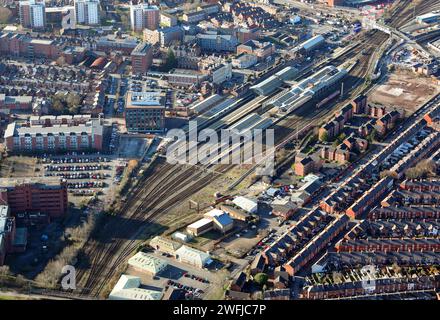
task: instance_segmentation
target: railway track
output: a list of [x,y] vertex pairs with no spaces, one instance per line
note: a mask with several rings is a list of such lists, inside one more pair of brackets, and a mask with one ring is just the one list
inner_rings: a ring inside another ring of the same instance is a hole
[[[192,195],[215,179],[216,175],[211,172],[206,173],[196,167],[182,166],[176,166],[164,163],[164,159],[160,159],[156,170],[149,179],[152,183],[145,188],[140,188],[127,202],[120,211],[127,213],[123,216],[123,220],[113,217],[97,232],[83,249],[84,254],[91,258],[90,264],[92,267],[88,273],[86,269],[80,269],[77,276],[79,285],[82,289],[81,293],[96,296],[103,290],[107,283],[113,276],[116,271],[137,248],[140,243],[137,239],[146,223],[154,223],[156,217]],[[175,182],[170,186],[167,182],[171,180]]]
[[393,12],[390,16],[390,20],[389,25],[395,28],[399,28],[410,22],[417,15],[423,14],[435,10],[440,9],[440,0],[399,0],[392,8]]
[[[82,249],[81,256],[87,257],[91,260],[84,262],[80,261],[77,266],[77,279],[79,291],[83,294],[97,297],[101,295],[107,285],[125,263],[128,257],[136,251],[140,243],[139,239],[146,225],[151,225],[167,212],[178,204],[186,200],[215,180],[219,174],[226,172],[235,166],[233,165],[217,165],[214,170],[207,171],[202,167],[183,165],[172,165],[165,163],[164,159],[158,158],[144,177],[139,180],[137,185],[122,207],[118,211],[120,215],[104,217],[102,223],[94,231],[89,240]],[[348,51],[333,62],[338,63],[354,57],[359,56],[359,63],[352,69],[351,74],[359,78],[368,68],[370,54],[360,54],[367,47],[374,51],[374,46],[369,42],[368,44],[360,45]],[[316,122],[334,111],[334,108],[324,108],[317,110],[308,109],[303,115],[292,117],[281,125],[292,128],[307,126],[310,122]],[[384,41],[379,31],[373,31],[368,38],[371,41]],[[275,130],[278,144],[282,143],[288,134]]]
[[[359,58],[357,65],[350,71],[348,79],[344,81],[344,87],[351,88],[356,86],[363,81],[363,78],[367,73],[376,48],[383,44],[388,39],[388,35],[378,30],[374,30],[367,35],[368,40],[356,47],[351,51],[337,59],[333,64],[337,65],[341,64],[347,60],[355,58]],[[317,111],[312,108],[302,108],[292,116],[287,117],[285,120],[278,123],[275,129],[276,142],[277,146],[284,138],[290,134],[292,130],[300,130],[306,127],[311,123],[315,123],[336,111],[339,107],[339,105],[327,107],[323,107]],[[358,91],[353,91],[351,95],[357,95]]]

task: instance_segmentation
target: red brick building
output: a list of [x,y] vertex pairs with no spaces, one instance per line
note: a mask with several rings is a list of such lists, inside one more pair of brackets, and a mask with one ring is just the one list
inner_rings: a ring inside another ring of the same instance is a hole
[[295,158],[294,170],[296,175],[301,176],[305,176],[308,174],[319,170],[321,166],[321,162],[313,157],[312,156],[308,156],[304,154],[298,154]]
[[10,210],[8,206],[4,205],[0,205],[0,266],[4,264],[4,260],[7,253],[13,251],[13,242],[15,235],[15,218],[10,216]]
[[8,125],[4,135],[7,151],[15,153],[40,152],[45,152],[66,151],[71,150],[75,151],[80,150],[102,150],[103,134],[103,124],[101,119],[91,119],[87,122],[77,124],[73,123],[71,124],[63,122],[54,124],[49,124],[45,123],[41,125],[28,124],[20,125],[15,122]]
[[146,74],[152,63],[153,52],[152,47],[150,44],[146,43],[141,43],[132,51],[131,55],[132,65],[132,72],[135,74]]
[[56,40],[48,39],[35,39],[28,35],[24,34],[10,32],[8,33],[0,33],[0,52],[6,55],[27,57],[30,58],[44,58],[54,60],[61,56],[64,45]]
[[399,252],[429,251],[439,251],[440,247],[440,239],[429,238],[425,239],[414,239],[406,238],[404,239],[364,239],[348,240],[342,239],[334,246],[337,252],[386,252]]
[[393,207],[389,206],[391,207],[380,208],[373,210],[368,213],[368,220],[381,219],[440,219],[440,208],[431,206],[405,206]]
[[363,95],[359,96],[352,101],[351,104],[353,108],[353,113],[356,114],[361,114],[366,112],[367,110],[367,96]]
[[30,111],[32,108],[32,100],[33,100],[32,96],[7,96],[4,94],[0,94],[0,109],[5,108],[11,110],[25,110]]
[[56,218],[64,216],[67,211],[68,201],[67,185],[58,178],[47,177],[43,178],[31,178],[33,179],[19,178],[14,179],[4,178],[0,179],[0,203],[8,204],[13,215],[25,212],[43,212],[48,214],[52,218]]
[[384,116],[387,112],[386,108],[383,106],[378,106],[372,105],[374,106],[369,105],[367,108],[367,114],[372,117],[375,118],[380,118]]
[[254,40],[250,40],[238,46],[236,50],[237,54],[238,55],[244,53],[253,55],[260,59],[264,59],[267,57],[271,56],[275,51],[275,47],[272,43],[268,42],[262,42]]

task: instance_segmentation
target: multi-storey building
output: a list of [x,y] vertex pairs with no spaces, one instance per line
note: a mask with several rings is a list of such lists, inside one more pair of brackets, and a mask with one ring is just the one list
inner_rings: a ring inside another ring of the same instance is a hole
[[62,7],[51,7],[45,9],[46,15],[46,23],[51,25],[65,29],[73,29],[76,25],[75,10],[75,6],[64,6]]
[[177,25],[177,17],[171,14],[169,14],[165,12],[161,12],[160,15],[160,23],[162,27],[172,27]]
[[30,212],[39,213],[46,213],[52,218],[62,217],[67,212],[68,204],[67,184],[60,179],[52,177],[42,177],[38,178],[34,177],[30,179],[26,178],[0,178],[0,202],[8,204],[13,215]]
[[66,123],[58,124],[46,124],[41,125],[35,124],[19,124],[16,122],[9,124],[4,135],[6,146],[9,152],[15,153],[40,152],[55,152],[65,150],[102,150],[103,128],[102,119],[92,119],[84,123],[70,125]]
[[35,58],[43,58],[53,60],[57,60],[60,56],[64,56],[69,63],[73,62],[74,60],[78,61],[82,59],[86,50],[84,47],[72,46],[61,39],[39,38],[34,37],[28,34],[17,32],[8,32],[4,33],[0,33],[0,53],[7,55],[16,57]]
[[197,42],[202,49],[206,51],[213,52],[223,52],[225,51],[234,52],[238,43],[236,37],[231,35],[209,34],[199,34],[195,37],[197,38]]
[[115,51],[120,51],[124,54],[128,55],[136,48],[139,43],[139,41],[137,38],[129,36],[127,37],[119,38],[112,35],[108,35],[97,39],[96,45],[96,49],[108,53]]
[[250,67],[254,65],[258,62],[258,60],[256,56],[249,54],[244,53],[238,55],[234,58],[232,60],[232,65],[234,68],[245,69]]
[[194,45],[188,46],[182,45],[170,47],[174,53],[174,54],[177,59],[178,64],[178,68],[187,69],[191,69],[195,70],[199,69],[198,64],[200,60],[201,50],[197,44],[192,44]]
[[151,91],[149,92],[128,92],[126,100],[125,117],[126,127],[129,132],[137,132],[141,133],[154,132],[159,132],[163,131],[164,127],[165,97],[165,93],[158,91]]
[[46,23],[45,2],[40,0],[30,0],[26,1],[20,1],[19,6],[19,10],[20,22],[23,28],[41,29],[45,29]]
[[133,74],[145,74],[148,70],[150,67],[152,63],[152,58],[153,52],[152,47],[150,44],[146,43],[142,43],[138,44],[135,49],[131,52],[132,70]]
[[261,31],[260,29],[256,28],[250,28],[252,29],[245,28],[241,28],[237,30],[236,31],[236,35],[238,42],[242,44],[245,43],[250,40],[256,40],[260,37]]
[[100,4],[99,0],[74,0],[75,11],[76,23],[80,24],[89,25],[100,25]]
[[133,31],[140,32],[144,29],[156,30],[159,26],[160,20],[160,11],[158,7],[148,4],[142,3],[137,5],[131,4],[130,7],[130,15],[131,27]]
[[272,43],[268,42],[261,42],[254,40],[250,40],[242,44],[237,47],[237,54],[245,53],[254,55],[260,59],[264,59],[267,57],[271,56],[275,51],[275,47]]
[[143,37],[144,41],[149,43],[153,45],[159,43],[162,47],[167,46],[173,41],[181,41],[183,34],[183,29],[179,26],[170,27],[162,28],[156,30],[144,29],[143,33]]
[[230,63],[225,63],[227,64],[222,64],[217,66],[211,70],[212,74],[212,82],[215,84],[219,85],[226,81],[230,80],[232,76],[232,67]]
[[194,86],[198,86],[199,84],[207,79],[207,75],[195,70],[178,69],[174,69],[168,76],[168,83],[175,86],[186,87]]
[[191,24],[192,23],[197,23],[205,19],[206,17],[206,12],[202,10],[203,11],[196,11],[185,13],[184,13],[182,17],[183,21],[184,21]]

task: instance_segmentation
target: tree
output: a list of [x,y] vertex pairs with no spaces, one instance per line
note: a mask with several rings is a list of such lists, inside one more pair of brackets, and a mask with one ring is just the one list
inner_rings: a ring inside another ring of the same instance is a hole
[[64,56],[60,56],[56,61],[57,65],[60,66],[64,66],[66,64],[66,60]]
[[405,171],[405,175],[407,179],[415,179],[424,177],[426,175],[434,175],[435,177],[437,170],[437,166],[435,162],[431,160],[427,159],[421,161],[414,167],[410,168]]
[[74,93],[70,93],[66,95],[64,94],[56,94],[50,99],[52,100],[51,113],[56,115],[65,114],[69,114],[74,115],[79,113],[81,105],[82,100],[80,96]]
[[397,179],[398,177],[397,173],[393,171],[389,170],[385,170],[381,172],[380,173],[380,177],[381,179],[386,177],[390,177],[394,179]]
[[163,71],[166,72],[170,71],[172,69],[177,67],[177,60],[175,55],[172,49],[169,48],[167,53],[167,57],[165,65],[163,67]]
[[2,266],[0,266],[0,277],[3,276],[9,276],[11,273],[9,267],[6,265]]
[[367,140],[371,143],[377,141],[377,139],[378,133],[376,129],[373,129],[369,135],[368,134]]
[[5,24],[9,22],[10,18],[12,17],[12,13],[9,9],[4,7],[0,7],[0,22],[1,24]]
[[340,135],[339,133],[338,139],[337,137],[338,141],[340,141],[341,143],[346,139],[346,135],[343,131]]
[[254,282],[261,286],[265,285],[266,284],[268,279],[268,275],[265,273],[257,273],[254,278]]
[[329,136],[327,131],[322,131],[319,136],[319,140],[323,142],[327,142],[329,140]]

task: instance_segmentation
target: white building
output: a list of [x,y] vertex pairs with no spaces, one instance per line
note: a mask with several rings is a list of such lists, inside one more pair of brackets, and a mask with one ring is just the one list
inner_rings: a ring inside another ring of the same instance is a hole
[[254,55],[248,54],[242,54],[236,57],[237,58],[232,59],[232,65],[234,68],[245,69],[250,67],[254,65],[258,62],[258,58]]
[[240,197],[236,197],[233,201],[234,204],[245,211],[249,213],[257,213],[258,209],[258,203],[250,199],[246,198],[242,196],[238,196]]
[[160,236],[156,236],[150,241],[149,245],[156,250],[162,252],[169,254],[174,256],[177,249],[181,247],[181,244],[166,238]]
[[212,82],[218,85],[219,85],[226,81],[231,79],[232,75],[232,67],[230,63],[225,63],[227,64],[222,64],[216,67],[212,70]]
[[187,234],[180,232],[176,232],[171,236],[176,240],[178,240],[183,242],[187,242],[191,240],[191,237]]
[[100,25],[100,4],[99,0],[74,0],[75,11],[76,23],[86,25]]
[[46,23],[45,2],[37,0],[30,0],[28,1],[20,1],[19,5],[19,9],[20,21],[21,25],[26,28],[32,28],[39,29],[44,28]]
[[140,288],[141,284],[140,278],[138,277],[127,275],[122,275],[110,294],[108,299],[111,300],[160,300],[163,295],[161,291],[151,290]]
[[153,255],[142,252],[138,252],[137,254],[132,257],[128,260],[128,264],[135,269],[139,271],[147,273],[154,276],[163,270],[167,267],[167,262]]
[[179,248],[176,252],[176,257],[180,262],[195,266],[199,268],[203,268],[204,266],[209,265],[212,261],[209,254],[199,250],[183,245],[183,246]]

